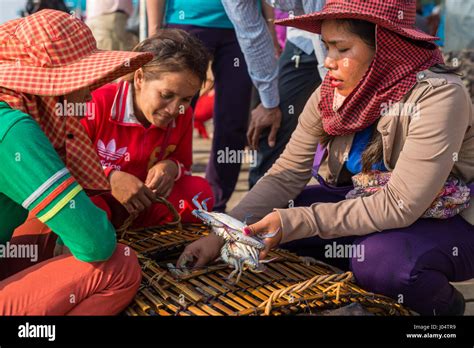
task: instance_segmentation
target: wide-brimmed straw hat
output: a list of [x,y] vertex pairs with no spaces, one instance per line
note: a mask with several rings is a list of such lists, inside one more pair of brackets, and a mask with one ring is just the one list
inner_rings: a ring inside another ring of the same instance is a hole
[[119,51],[105,51],[97,49],[96,42],[90,29],[78,19],[73,16],[63,12],[52,10],[43,10],[27,17],[10,21],[0,26],[0,86],[18,92],[42,96],[57,96],[64,95],[88,86],[92,90],[135,70],[152,59],[152,54],[148,53],[125,52]]
[[276,21],[277,24],[294,27],[307,31],[320,34],[321,30],[322,21],[328,19],[356,19],[365,20],[374,23],[390,30],[396,33],[411,39],[425,41],[434,41],[440,39],[415,28],[416,10],[416,0],[328,0],[322,11],[281,20]]

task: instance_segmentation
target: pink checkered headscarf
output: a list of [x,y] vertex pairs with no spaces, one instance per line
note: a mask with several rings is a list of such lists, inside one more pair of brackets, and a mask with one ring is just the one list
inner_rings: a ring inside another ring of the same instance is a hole
[[330,76],[326,76],[321,87],[321,99],[319,105],[324,130],[331,135],[345,135],[360,131],[370,126],[381,117],[384,105],[394,104],[400,101],[416,83],[416,74],[421,71],[427,69],[436,64],[444,62],[440,51],[436,48],[424,48],[417,45],[384,28],[379,26],[376,34],[377,46],[375,56],[366,73],[354,90],[344,101],[341,107],[336,112],[333,108],[334,95],[335,91],[330,82]]
[[340,19],[347,18],[365,20],[376,24],[376,50],[374,58],[369,68],[354,90],[344,101],[337,111],[333,111],[334,89],[330,83],[330,78],[327,74],[321,86],[321,100],[319,104],[324,129],[328,134],[336,136],[349,134],[360,131],[370,126],[381,117],[383,103],[398,103],[416,83],[416,74],[435,65],[444,63],[441,52],[432,41],[437,39],[415,28],[416,5],[414,0],[328,0],[322,11],[279,21],[278,24],[293,26],[301,29],[320,34],[322,21],[326,19]]

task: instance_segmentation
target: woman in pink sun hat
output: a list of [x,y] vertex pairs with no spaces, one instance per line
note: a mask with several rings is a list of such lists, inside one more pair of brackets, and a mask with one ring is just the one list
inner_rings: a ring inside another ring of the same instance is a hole
[[[84,191],[108,190],[109,186],[92,145],[80,123],[80,117],[85,115],[79,107],[90,99],[90,91],[133,71],[153,58],[150,54],[98,50],[91,32],[81,21],[65,13],[52,10],[44,10],[25,18],[7,22],[0,26],[0,204],[0,315],[108,315],[120,313],[133,298],[140,282],[141,274],[136,255],[126,247],[116,243],[115,231],[104,212],[93,204]],[[56,249],[69,249],[70,253],[57,252],[54,258],[52,251],[56,239],[51,230],[65,243]],[[14,230],[28,219],[28,222],[13,234]]]
[[81,122],[95,147],[111,187],[111,192],[92,197],[93,202],[106,211],[115,227],[121,227],[127,219],[133,219],[132,228],[148,227],[162,225],[175,219],[167,207],[154,201],[155,196],[165,197],[176,209],[183,223],[196,223],[201,221],[191,214],[195,207],[191,200],[198,194],[210,200],[208,207],[211,211],[213,207],[213,195],[210,185],[204,178],[191,175],[192,155],[193,110],[190,106],[191,100],[198,92],[206,77],[209,55],[201,42],[183,30],[175,29],[160,29],[152,36],[144,40],[134,48],[134,52],[148,52],[153,54],[153,59],[133,73],[126,76],[118,83],[107,84],[92,93],[93,117],[82,118]]
[[[243,230],[250,235],[279,231],[275,237],[265,239],[266,249],[259,255],[264,258],[270,249],[279,246],[315,257],[351,270],[359,284],[368,291],[384,294],[423,315],[462,315],[466,304],[463,297],[450,283],[474,278],[474,211],[469,186],[474,190],[474,115],[470,98],[459,77],[443,64],[441,53],[433,42],[438,39],[415,29],[415,0],[328,0],[322,11],[280,21],[281,24],[321,34],[328,51],[324,66],[330,70],[322,84],[309,99],[289,143],[277,162],[229,214],[242,220],[251,213],[258,221]],[[216,257],[223,242],[218,236],[211,235],[188,245],[180,261],[194,258],[196,265],[203,265]],[[321,185],[306,186],[312,175]]]

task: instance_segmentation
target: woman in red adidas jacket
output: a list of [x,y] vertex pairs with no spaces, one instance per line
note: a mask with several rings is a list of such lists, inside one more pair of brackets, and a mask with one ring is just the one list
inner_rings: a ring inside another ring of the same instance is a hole
[[[212,197],[212,190],[205,179],[191,175],[193,118],[190,103],[205,80],[209,57],[201,43],[184,31],[173,29],[165,29],[140,43],[133,51],[153,53],[154,59],[119,83],[106,85],[93,93],[89,116],[81,121],[93,143],[100,157],[102,165],[111,185],[111,194],[92,197],[94,203],[105,210],[116,227],[120,226],[130,214],[136,216],[134,227],[143,227],[157,225],[169,221],[172,217],[166,207],[161,204],[154,203],[155,195],[164,196],[176,207],[181,216],[183,222],[196,222],[195,218],[190,214],[193,208],[191,198],[202,191],[200,199]],[[208,208],[212,209],[212,199]]]

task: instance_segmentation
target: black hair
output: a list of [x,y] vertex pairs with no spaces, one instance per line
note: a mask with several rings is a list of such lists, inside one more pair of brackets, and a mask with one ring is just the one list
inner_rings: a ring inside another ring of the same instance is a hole
[[353,19],[336,19],[336,22],[346,27],[348,31],[360,37],[362,41],[375,50],[376,44],[376,32],[375,28],[376,26],[374,23],[363,20]]
[[28,0],[25,6],[25,11],[23,11],[23,16],[31,15],[31,14],[35,13],[44,9],[51,9],[61,11],[68,13],[69,13],[69,9],[64,2],[64,0],[39,0],[41,1]]
[[[154,79],[159,77],[160,73],[167,72],[174,72],[189,71],[196,75],[202,83],[206,80],[210,56],[206,48],[200,40],[183,30],[179,29],[161,29],[154,35],[141,42],[132,50],[136,52],[149,52],[154,55],[153,59],[142,67],[145,79]],[[124,79],[133,83],[133,73]]]

